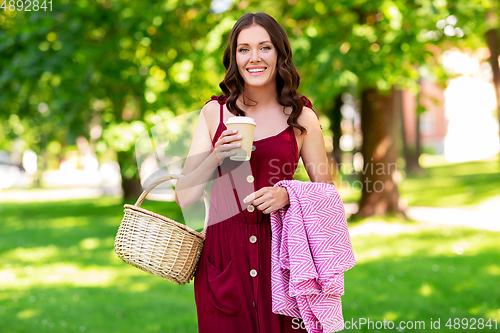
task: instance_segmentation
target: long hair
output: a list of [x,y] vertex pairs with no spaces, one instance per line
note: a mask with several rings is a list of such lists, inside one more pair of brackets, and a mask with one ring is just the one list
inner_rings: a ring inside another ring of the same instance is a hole
[[272,43],[277,50],[277,65],[276,82],[278,101],[283,107],[283,113],[286,106],[292,107],[292,112],[287,121],[288,124],[299,129],[302,133],[307,130],[296,122],[301,113],[304,104],[297,92],[300,82],[300,77],[296,68],[292,61],[292,52],[288,37],[281,25],[277,23],[275,19],[267,14],[260,12],[258,13],[249,13],[245,14],[236,22],[231,31],[228,44],[224,52],[223,59],[223,64],[226,70],[225,78],[218,84],[226,98],[226,104],[229,111],[236,116],[245,116],[244,111],[239,108],[236,103],[237,99],[244,90],[244,80],[239,73],[236,58],[237,39],[241,30],[257,24],[266,29],[271,39]]

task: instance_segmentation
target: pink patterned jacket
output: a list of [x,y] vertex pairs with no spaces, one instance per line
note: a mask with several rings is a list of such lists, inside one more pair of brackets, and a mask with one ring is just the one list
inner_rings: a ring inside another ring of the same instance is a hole
[[271,280],[272,290],[272,312],[302,319],[308,333],[328,333],[343,330],[344,326],[340,296],[344,294],[344,271],[351,269],[356,263],[348,231],[343,203],[334,185],[324,183],[306,182],[295,180],[282,180],[273,185],[287,188],[290,204],[270,214],[272,238],[271,256],[272,274]]

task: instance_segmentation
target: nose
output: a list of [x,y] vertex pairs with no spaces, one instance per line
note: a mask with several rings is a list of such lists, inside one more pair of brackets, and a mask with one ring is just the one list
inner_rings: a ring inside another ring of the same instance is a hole
[[259,50],[253,50],[251,54],[250,62],[259,62],[261,59],[259,54]]

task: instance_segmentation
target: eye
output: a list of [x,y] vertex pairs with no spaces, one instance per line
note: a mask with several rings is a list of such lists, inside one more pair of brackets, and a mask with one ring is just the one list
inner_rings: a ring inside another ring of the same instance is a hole
[[246,53],[242,51],[247,50],[249,49],[246,48],[242,48],[238,51],[244,53]]
[[268,46],[263,46],[263,50],[264,49],[270,50],[272,48]]

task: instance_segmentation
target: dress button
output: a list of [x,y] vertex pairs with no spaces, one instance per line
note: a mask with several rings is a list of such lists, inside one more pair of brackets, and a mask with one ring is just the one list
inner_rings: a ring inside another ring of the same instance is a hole
[[251,269],[253,270],[250,270],[250,274],[252,277],[256,277],[257,275],[257,271],[255,269]]
[[255,209],[256,208],[252,205],[248,205],[250,206],[247,206],[247,211],[249,212],[253,212]]
[[248,175],[250,176],[247,176],[247,182],[249,183],[253,183],[254,181],[254,177],[252,175]]
[[253,235],[249,238],[249,241],[252,243],[256,243],[257,241],[257,237]]
[[256,150],[256,146],[254,145],[252,145],[252,151],[255,151]]

